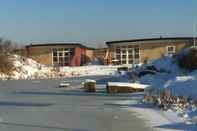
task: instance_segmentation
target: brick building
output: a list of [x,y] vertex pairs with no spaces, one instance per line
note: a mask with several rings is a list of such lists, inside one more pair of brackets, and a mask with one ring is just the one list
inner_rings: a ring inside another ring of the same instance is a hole
[[86,63],[91,61],[94,57],[93,49],[91,48],[89,48],[81,44],[75,43],[49,43],[45,44],[33,44],[27,45],[23,51],[22,51],[25,56],[29,57],[42,64],[48,65],[59,66],[80,66],[86,64]]
[[171,56],[175,54],[184,48],[188,46],[191,46],[193,42],[193,38],[191,37],[173,37],[165,38],[160,37],[160,38],[140,39],[126,40],[116,41],[112,41],[106,42],[106,43],[108,47],[108,59],[109,63],[128,64],[140,64],[159,58],[163,56]]

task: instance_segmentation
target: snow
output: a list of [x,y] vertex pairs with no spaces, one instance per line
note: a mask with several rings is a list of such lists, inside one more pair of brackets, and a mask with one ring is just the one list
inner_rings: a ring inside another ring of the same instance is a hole
[[161,58],[156,60],[151,63],[150,64],[150,65],[154,65],[158,70],[164,70],[171,73],[175,74],[179,73],[181,69],[180,68],[177,64],[177,60],[174,58],[168,56],[164,56]]
[[15,69],[10,76],[3,74],[0,73],[0,79],[6,80],[7,79],[36,79],[55,78],[62,78],[75,77],[84,76],[103,75],[113,75],[117,74],[117,68],[121,66],[102,65],[89,65],[77,67],[61,67],[55,68],[51,66],[47,66],[40,64],[32,59],[23,57],[18,55],[13,55],[12,58],[15,68]]
[[195,80],[195,77],[191,76],[177,76],[176,79],[176,81],[183,82],[185,82],[189,80]]
[[96,83],[96,81],[91,79],[86,79],[85,82],[86,83],[90,82],[95,83]]
[[[153,130],[158,131],[177,131],[175,130],[166,129],[158,128],[160,127],[158,126],[171,124],[174,123],[167,118],[162,115],[161,114],[159,111],[159,110],[147,107],[143,107],[143,108],[139,107],[135,107],[129,108],[131,107],[125,109],[128,110],[130,112],[134,112],[136,113],[136,117],[146,120],[146,121],[145,125],[146,124],[152,128]],[[175,118],[176,116],[175,117],[171,117],[171,118]],[[172,116],[174,116],[173,114]]]
[[[165,88],[170,90],[173,95],[177,96],[181,95],[179,96],[196,97],[197,95],[197,90],[195,85],[197,85],[197,79],[196,81],[197,75],[197,71],[195,71],[189,74],[185,75],[184,74],[182,71],[175,70],[171,73],[158,73],[155,75],[146,75],[140,78],[140,82],[144,84],[149,84],[157,90],[161,90]],[[175,72],[177,73],[174,73]]]
[[59,86],[60,87],[66,87],[70,86],[70,83],[62,82],[64,83],[60,83]]
[[12,76],[9,76],[13,79],[29,79],[44,78],[49,77],[51,71],[50,68],[47,67],[41,64],[40,64],[33,60],[28,58],[23,57],[16,55],[14,55],[12,59],[13,59],[13,62],[15,67],[15,71],[14,71]]
[[0,73],[0,79],[5,80],[9,77],[8,76],[4,74]]
[[72,67],[60,67],[60,73],[61,71],[62,75],[71,76],[84,76],[99,75],[113,75],[117,73],[117,68],[120,66],[102,65],[86,65],[88,66]]
[[[139,68],[138,71],[142,71],[148,66],[153,66],[160,71],[153,74],[147,74],[139,78],[140,83],[148,85],[150,85],[155,91],[157,93],[165,89],[169,90],[172,95],[175,96],[182,96],[186,97],[191,98],[196,101],[197,95],[197,87],[196,89],[197,81],[197,70],[192,72],[187,72],[183,69],[180,68],[177,63],[176,56],[175,58],[169,57],[163,57]],[[147,119],[148,117],[149,123],[154,127],[158,127],[159,129],[157,130],[190,130],[194,131],[197,130],[196,122],[197,120],[197,109],[196,105],[192,104],[189,104],[187,108],[183,110],[181,107],[174,105],[173,109],[168,109],[167,111],[163,111],[155,107],[151,107],[147,105],[144,103],[142,103],[140,108],[140,104],[136,104],[139,106],[133,107],[134,106],[128,107],[128,110],[137,112],[137,116],[139,116],[145,119]]]
[[[152,130],[161,131],[196,131],[197,129],[196,123],[197,119],[197,116],[192,116],[190,120],[189,116],[187,114],[183,114],[183,115],[181,118],[179,112],[175,112],[171,110],[163,111],[155,107],[151,107],[150,105],[146,104],[142,104],[138,103],[137,105],[135,104],[131,104],[129,105],[131,106],[122,108],[123,109],[125,109],[130,112],[134,112],[136,113],[136,117],[146,120],[146,124],[149,126],[151,126]],[[125,102],[121,102],[124,103],[125,105]]]
[[[124,83],[129,81],[126,79],[130,76],[122,75],[118,82],[109,82],[108,85],[113,86],[131,87],[138,88],[146,88],[150,87],[157,91],[161,91],[167,89],[175,96],[184,96],[195,99],[197,98],[197,87],[196,89],[197,81],[197,70],[189,73],[179,67],[177,64],[176,58],[168,57],[163,57],[139,68],[136,70],[144,70],[146,66],[152,65],[157,68],[160,72],[156,72],[155,74],[148,74],[143,76],[139,78],[139,83]],[[197,130],[197,125],[196,127],[197,119],[197,108],[195,104],[190,104],[186,110],[182,110],[182,109],[176,106],[172,109],[168,109],[167,111],[163,111],[153,106],[150,106],[150,103],[142,103],[131,100],[125,100],[123,101],[117,101],[113,103],[118,105],[127,106],[126,110],[136,112],[136,116],[144,119],[148,120],[148,124],[150,124],[154,129],[167,131],[172,130]],[[82,76],[101,75],[116,75],[118,66],[106,65],[108,66],[100,65],[90,65],[78,67],[62,67],[56,68],[42,65],[31,59],[18,56],[14,54],[13,60],[16,70],[14,71],[12,76],[5,75],[0,73],[0,79],[6,80],[7,79],[39,79],[43,78],[76,77]],[[93,80],[85,80],[88,81],[95,81]],[[131,97],[132,100],[136,98]],[[100,87],[101,88],[106,87],[104,86]]]
[[148,85],[147,85],[136,83],[132,83],[118,82],[108,82],[108,84],[106,85],[111,86],[125,87],[129,87],[137,89],[144,89],[150,86]]
[[[181,119],[175,114],[171,111],[164,112],[153,106],[149,104],[145,104],[140,102],[143,96],[143,94],[142,94],[135,94],[131,95],[131,100],[124,100],[114,101],[110,101],[107,103],[104,104],[117,105],[122,107],[120,108],[129,112],[135,113],[136,117],[141,118],[139,119],[145,120],[145,124],[149,127],[151,127],[152,130],[157,131],[178,131],[178,129],[170,129],[170,127],[165,129],[166,128],[162,128],[163,125],[169,125],[177,123],[183,123],[185,122]],[[137,95],[137,97],[135,96]]]

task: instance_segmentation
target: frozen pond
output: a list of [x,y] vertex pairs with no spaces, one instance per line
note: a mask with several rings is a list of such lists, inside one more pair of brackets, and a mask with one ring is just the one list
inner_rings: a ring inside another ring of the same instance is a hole
[[66,90],[62,88],[56,88],[62,80],[70,82],[72,87],[80,87],[81,82],[88,78],[95,79],[100,84],[105,84],[109,79],[113,81],[119,80],[116,77],[112,78],[108,76],[88,76],[90,77],[71,78],[67,79],[39,80],[30,80],[8,81],[0,81],[0,130],[5,131],[122,131],[136,131],[146,131],[149,129],[143,125],[145,125],[143,121],[135,117],[135,115],[130,112],[123,110],[118,106],[104,104],[110,101],[125,100],[129,99],[129,95],[108,95],[103,92],[90,94],[84,92],[80,89],[76,89]]

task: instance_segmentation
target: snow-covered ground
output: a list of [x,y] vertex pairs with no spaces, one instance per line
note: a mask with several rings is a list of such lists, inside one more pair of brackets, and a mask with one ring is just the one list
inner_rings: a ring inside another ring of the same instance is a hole
[[189,97],[194,98],[197,96],[197,87],[196,89],[197,81],[197,71],[192,71],[194,72],[189,73],[182,69],[178,66],[176,61],[175,58],[165,57],[164,57],[152,63],[157,69],[161,70],[165,70],[165,72],[161,73],[156,73],[155,75],[149,74],[144,76],[140,78],[140,82],[144,84],[148,84],[150,85],[155,89],[161,90],[166,89],[170,90],[171,93],[176,96],[185,96]]
[[113,75],[117,73],[117,68],[120,66],[102,65],[86,65],[88,66],[72,67],[64,67],[60,68],[61,75],[66,76],[71,76],[69,77],[76,76],[84,76],[99,75]]
[[136,99],[136,97],[132,99],[134,100],[123,100],[110,103],[107,104],[110,104],[117,105],[121,106],[123,110],[127,110],[129,112],[135,113],[136,117],[140,118],[146,121],[146,123],[144,123],[148,125],[149,128],[150,126],[152,130],[157,131],[181,131],[177,128],[171,128],[170,125],[174,125],[177,123],[184,123],[184,120],[180,118],[174,113],[170,111],[166,112],[164,112],[156,108],[152,105],[141,103],[139,103],[139,102],[141,98],[137,97]]
[[49,66],[47,66],[40,64],[33,60],[29,58],[22,57],[17,55],[14,55],[12,59],[15,67],[15,71],[13,71],[12,75],[9,76],[4,74],[0,73],[0,79],[35,79],[50,78],[69,77],[89,76],[94,75],[113,75],[117,73],[117,68],[120,66],[113,66],[95,65],[91,65],[76,67],[62,67],[56,68]]
[[180,116],[179,112],[175,112],[171,110],[163,111],[151,104],[145,103],[144,104],[141,100],[143,99],[143,94],[139,93],[140,94],[136,93],[131,95],[131,99],[129,100],[110,101],[105,104],[116,105],[121,106],[121,109],[125,110],[129,112],[135,113],[136,117],[143,119],[146,123],[149,128],[150,126],[152,130],[157,131],[196,131],[197,129],[197,128],[196,124],[192,124],[192,120],[188,120],[187,116],[180,117]]
[[[140,77],[139,81],[141,84],[150,85],[154,89],[158,91],[165,89],[169,90],[173,96],[185,96],[196,100],[197,92],[197,87],[196,89],[197,81],[197,71],[187,72],[179,67],[175,58],[167,57],[162,58],[154,61],[137,69],[132,69],[132,71],[140,71],[145,69],[146,67],[151,65],[155,67],[159,72],[147,74]],[[0,79],[26,79],[47,78],[70,77],[88,76],[95,75],[113,75],[117,73],[117,68],[121,66],[114,66],[92,65],[77,67],[62,67],[58,68],[50,67],[42,65],[31,59],[18,56],[14,54],[13,60],[16,70],[14,71],[12,76],[8,76],[4,74],[0,74]],[[125,105],[125,104],[129,107],[123,108],[136,113],[137,116],[148,120],[148,124],[151,124],[154,129],[159,130],[190,130],[194,131],[197,130],[197,125],[194,123],[197,123],[197,107],[190,104],[186,110],[176,109],[177,110],[170,109],[163,111],[158,108],[151,105],[147,103],[133,103],[133,101],[128,100],[126,101],[118,101],[114,104]],[[130,76],[122,75],[118,82],[129,82],[132,80],[129,80]]]
[[146,124],[150,126],[154,131],[178,131],[187,130],[190,129],[186,127],[189,125],[186,125],[184,119],[182,119],[175,113],[171,111],[165,111],[165,112],[158,109],[150,105],[142,104],[132,105],[131,103],[130,107],[126,108],[123,108],[130,112],[135,112],[137,117],[142,119],[146,120]]
[[[197,71],[188,72],[183,69],[180,68],[177,63],[176,58],[168,57],[163,57],[148,64],[143,66],[136,69],[139,72],[145,70],[147,66],[155,66],[158,71],[154,74],[149,73],[141,76],[139,79],[140,83],[149,85],[154,89],[156,94],[164,90],[168,90],[171,94],[171,95],[176,97],[181,96],[192,99],[190,102],[186,103],[187,107],[184,109],[175,104],[172,109],[170,108],[165,111],[163,111],[157,107],[153,106],[153,104],[147,103],[142,102],[141,104],[131,104],[131,102],[125,101],[119,102],[125,104],[126,102],[130,103],[128,108],[126,108],[127,110],[135,112],[137,116],[142,118],[148,120],[148,123],[151,124],[154,129],[159,130],[169,131],[170,130],[189,130],[196,131],[197,129],[197,108],[195,104],[192,104],[191,105],[191,101],[194,103],[197,97],[197,87],[196,89],[197,81]],[[134,70],[131,71],[135,71],[135,68]]]

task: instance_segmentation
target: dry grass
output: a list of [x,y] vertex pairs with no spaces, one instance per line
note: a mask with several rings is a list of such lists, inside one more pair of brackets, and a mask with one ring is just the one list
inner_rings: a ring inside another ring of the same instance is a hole
[[10,57],[9,55],[0,55],[0,73],[7,74],[7,75],[11,75],[12,73],[15,69],[13,62]]
[[173,109],[175,109],[177,107],[184,110],[188,107],[189,104],[192,104],[196,106],[197,105],[196,100],[193,100],[186,97],[180,96],[174,96],[169,92],[171,91],[165,90],[162,91],[158,94],[153,94],[149,92],[150,93],[145,94],[144,99],[146,101],[150,102],[156,106],[164,110]]

